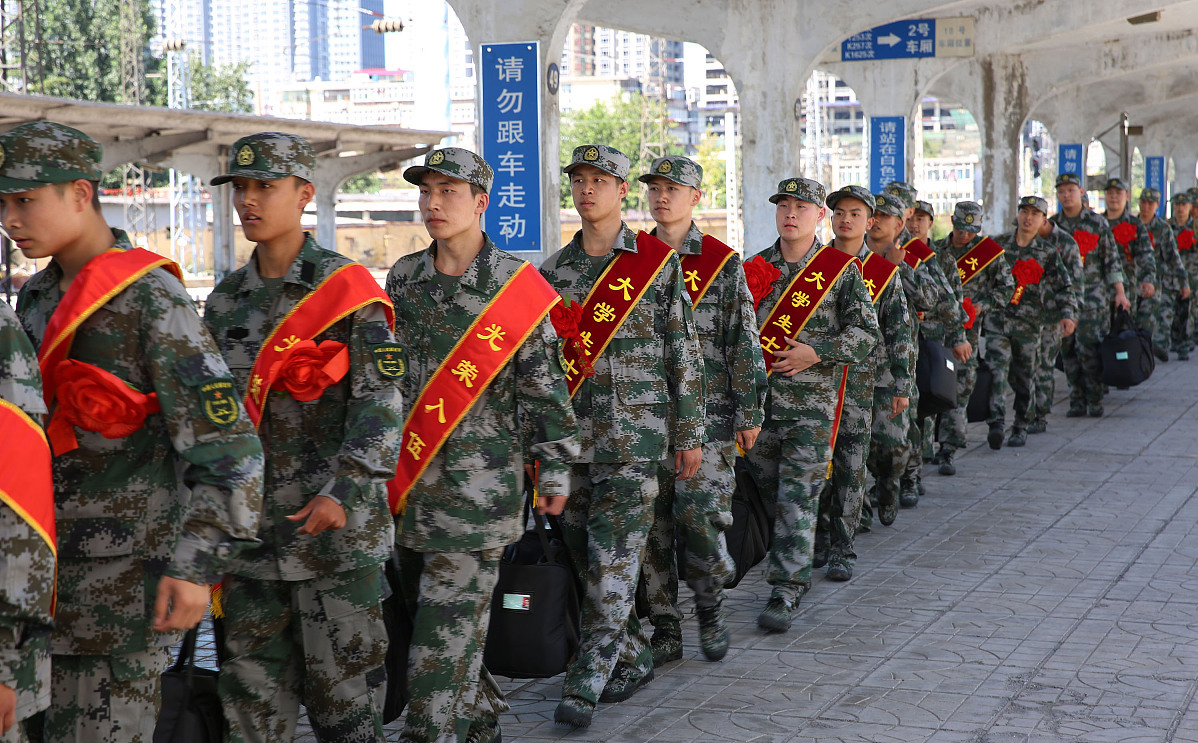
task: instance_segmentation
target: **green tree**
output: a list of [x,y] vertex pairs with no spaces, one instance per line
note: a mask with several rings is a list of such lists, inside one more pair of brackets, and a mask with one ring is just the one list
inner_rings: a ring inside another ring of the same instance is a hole
[[349,194],[365,194],[378,193],[382,185],[382,180],[378,172],[371,172],[351,177],[343,184],[339,190],[340,193]]
[[694,159],[703,169],[703,197],[699,206],[707,208],[721,208],[726,206],[726,163],[723,158],[725,145],[722,137],[718,137],[709,128],[700,140]]
[[[625,201],[626,207],[633,210],[642,208],[641,192],[634,180],[650,164],[641,162],[642,143],[653,138],[652,132],[656,131],[661,122],[668,119],[667,109],[662,101],[635,94],[597,103],[589,109],[564,115],[562,122],[561,157],[563,165],[569,164],[574,147],[595,143],[612,146],[629,156],[631,161],[629,194]],[[572,208],[572,198],[569,180],[563,177],[561,183],[561,208]],[[683,147],[670,140],[666,148],[668,154],[683,154]]]
[[248,61],[214,67],[204,65],[198,55],[192,54],[189,61],[189,83],[191,107],[200,110],[240,113],[252,113],[254,109],[254,98],[246,79],[251,65]]

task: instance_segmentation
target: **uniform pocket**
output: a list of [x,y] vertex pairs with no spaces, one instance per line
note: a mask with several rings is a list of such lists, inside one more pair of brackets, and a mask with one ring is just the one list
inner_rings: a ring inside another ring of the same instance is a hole
[[645,366],[629,363],[624,360],[613,358],[611,363],[613,386],[622,404],[633,406],[642,405],[666,405],[669,401],[669,390],[659,359],[646,359]]

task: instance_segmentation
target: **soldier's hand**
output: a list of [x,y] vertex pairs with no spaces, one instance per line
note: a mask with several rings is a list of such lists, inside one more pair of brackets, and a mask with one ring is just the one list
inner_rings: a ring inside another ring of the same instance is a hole
[[963,342],[963,343],[953,347],[952,351],[958,362],[964,364],[971,358],[973,349],[971,344],[967,341]]
[[153,629],[160,632],[189,629],[196,626],[202,620],[210,601],[210,587],[164,575],[159,582],[153,615]]
[[563,511],[567,500],[567,496],[552,496],[538,495],[536,511],[538,514],[549,515],[560,515]]
[[1140,287],[1140,293],[1143,298],[1150,299],[1155,295],[1155,288],[1153,284],[1149,282],[1143,282]]
[[1116,306],[1120,309],[1127,311],[1130,310],[1131,304],[1125,293],[1121,292],[1117,292],[1115,300]]
[[285,516],[292,522],[306,521],[299,529],[297,533],[315,536],[326,530],[335,530],[343,528],[348,520],[344,509],[332,499],[325,496],[316,496],[296,514]]
[[12,727],[15,723],[16,695],[15,691],[6,685],[0,683],[0,735],[6,734]]
[[1070,336],[1075,330],[1077,326],[1076,321],[1069,319],[1063,319],[1061,322],[1061,329],[1063,336]]
[[742,451],[746,452],[752,449],[761,430],[761,426],[753,428],[735,432],[735,441]]
[[675,452],[675,470],[677,474],[676,480],[680,481],[689,479],[696,474],[702,460],[702,448],[698,447],[693,449],[678,451]]
[[821,360],[818,355],[812,347],[791,338],[785,337],[788,348],[779,350],[775,354],[778,359],[773,365],[772,370],[776,373],[782,373],[785,377],[790,377],[810,367]]
[[1191,290],[1189,286],[1183,286],[1180,292],[1180,297],[1183,301],[1187,299],[1191,296]]
[[894,418],[901,414],[909,405],[909,398],[896,396],[892,398],[890,418]]
[[899,247],[897,243],[885,252],[884,257],[889,261],[900,267],[905,261],[906,251]]

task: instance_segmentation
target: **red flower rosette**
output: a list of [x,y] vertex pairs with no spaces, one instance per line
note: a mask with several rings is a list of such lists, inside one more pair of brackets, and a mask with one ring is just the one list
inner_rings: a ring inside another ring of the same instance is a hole
[[144,426],[146,417],[161,410],[156,393],[145,394],[131,387],[117,376],[94,365],[72,359],[65,359],[57,365],[54,376],[58,381],[56,393],[57,404],[48,431],[55,455],[60,455],[79,447],[72,426],[88,431],[100,433],[104,438],[115,439],[127,437]]
[[1124,222],[1112,228],[1112,232],[1116,241],[1121,247],[1124,253],[1125,259],[1130,262],[1132,259],[1130,248],[1130,243],[1136,236],[1138,231],[1135,225],[1130,222]]
[[754,302],[755,311],[760,303],[772,290],[773,283],[781,276],[781,272],[777,267],[765,260],[762,256],[759,255],[748,261],[744,262],[743,267]]
[[550,311],[550,320],[558,336],[566,344],[575,350],[584,378],[588,378],[594,375],[595,371],[582,341],[579,325],[583,316],[583,307],[581,303],[571,303],[567,297],[563,297],[562,301],[553,306]]
[[974,306],[970,297],[965,297],[963,301],[962,305],[967,317],[963,327],[966,329],[971,329],[974,325],[977,315],[977,310]]
[[1017,260],[1012,269],[1013,274],[1018,284],[1017,288],[1010,304],[1018,305],[1025,291],[1026,286],[1039,283],[1043,275],[1043,267],[1033,258]]
[[349,354],[345,343],[331,340],[323,341],[319,344],[312,340],[304,340],[296,343],[286,350],[282,358],[272,366],[271,375],[276,378],[270,389],[286,391],[297,401],[305,402],[319,399],[327,387],[339,382],[350,369]]
[[1195,241],[1195,235],[1193,231],[1189,229],[1184,229],[1178,236],[1178,247],[1179,251],[1188,251],[1194,248]]
[[1083,267],[1087,256],[1091,252],[1097,248],[1099,237],[1097,234],[1079,229],[1073,232],[1073,237],[1078,245]]

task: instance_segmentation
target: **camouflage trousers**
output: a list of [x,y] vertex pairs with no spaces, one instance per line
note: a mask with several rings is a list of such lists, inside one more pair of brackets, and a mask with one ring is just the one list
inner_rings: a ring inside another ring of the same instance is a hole
[[1154,345],[1166,351],[1171,349],[1171,331],[1174,301],[1177,293],[1164,291],[1158,286],[1153,297],[1149,298],[1140,296],[1134,304],[1136,321],[1139,328],[1149,330]]
[[832,453],[832,475],[820,487],[816,540],[817,546],[827,548],[829,556],[855,560],[857,556],[852,545],[861,517],[866,488],[866,459],[870,443],[872,415],[872,395],[862,402],[860,398],[850,401],[846,390],[846,399],[841,413],[840,424]]
[[829,476],[832,424],[831,420],[774,420],[768,417],[754,447],[745,458],[763,501],[776,504],[774,534],[768,560],[767,582],[771,585],[773,594],[793,603],[802,597],[810,585],[813,558],[815,525],[819,494]]
[[874,392],[871,434],[867,464],[869,472],[875,479],[879,494],[885,491],[897,496],[900,490],[902,477],[905,471],[911,447],[908,436],[908,418],[914,414],[910,407],[895,417],[890,417],[894,392],[892,387],[875,387]]
[[159,710],[161,676],[171,661],[170,648],[155,648],[144,651],[117,655],[52,655],[51,703],[45,714],[43,740],[47,743],[151,743]]
[[405,728],[399,740],[412,743],[453,743],[464,738],[472,720],[477,718],[493,720],[509,708],[497,684],[482,664],[483,649],[490,616],[490,603],[496,582],[503,547],[478,552],[446,553],[419,552],[397,545],[403,591],[413,623],[408,665],[408,689],[410,697],[406,710]]
[[1194,349],[1195,345],[1196,327],[1198,327],[1198,299],[1193,294],[1198,291],[1198,280],[1191,281],[1191,297],[1185,300],[1178,298],[1175,302],[1173,318],[1171,325],[1171,337],[1172,347],[1181,352],[1188,352]]
[[1059,324],[1054,324],[1045,327],[1041,335],[1040,342],[1039,360],[1034,383],[1034,397],[1035,413],[1033,420],[1043,422],[1051,409],[1055,395],[1055,382],[1056,360],[1061,350],[1063,338]]
[[925,419],[918,416],[919,398],[919,389],[914,385],[906,414],[907,420],[907,432],[908,454],[902,470],[901,479],[903,483],[919,481],[923,463],[922,459],[924,446],[923,424]]
[[658,467],[659,493],[654,503],[653,524],[649,532],[641,572],[650,611],[650,620],[655,627],[663,624],[677,626],[680,622],[678,570],[675,534],[685,544],[686,582],[695,595],[697,605],[703,608],[718,605],[723,599],[723,585],[734,575],[735,566],[728,552],[723,534],[732,525],[731,496],[735,486],[734,463],[737,455],[735,441],[703,443],[702,462],[695,476],[685,481],[676,481],[673,454]]
[[989,426],[1004,426],[1006,415],[1006,393],[1008,386],[1014,393],[1014,414],[1013,429],[1024,430],[1035,417],[1034,381],[1039,362],[1040,333],[1028,334],[987,332],[986,357],[994,375],[990,404],[990,416],[987,422]]
[[565,674],[562,695],[580,697],[596,704],[618,661],[625,660],[644,673],[653,667],[652,651],[640,621],[634,610],[636,589],[658,488],[658,461],[575,464],[571,466],[571,492],[562,517],[563,538],[585,593],[582,604],[580,648]]
[[30,733],[28,729],[42,719],[41,712],[32,718],[23,720],[16,720],[12,727],[5,733],[0,735],[0,743],[28,743],[32,740],[40,740],[36,733]]
[[384,663],[388,642],[380,605],[383,586],[381,566],[371,566],[300,581],[265,580],[226,575],[223,596],[228,657],[221,669],[219,689],[228,722],[230,743],[260,743],[292,740],[302,701],[318,741],[325,743],[382,743],[384,736],[382,721],[383,685],[386,678]]
[[979,363],[981,318],[976,318],[973,327],[966,329],[966,338],[971,345],[973,352],[968,361],[963,364],[957,363],[957,405],[954,409],[937,415],[934,421],[937,439],[943,448],[954,450],[964,448],[967,444],[967,406],[977,381]]
[[1100,320],[1096,318],[1083,316],[1073,334],[1062,338],[1061,345],[1061,352],[1070,389],[1070,409],[1077,409],[1100,406],[1105,395],[1105,390],[1102,380],[1102,369],[1099,345],[1109,325],[1109,320],[1105,316]]

